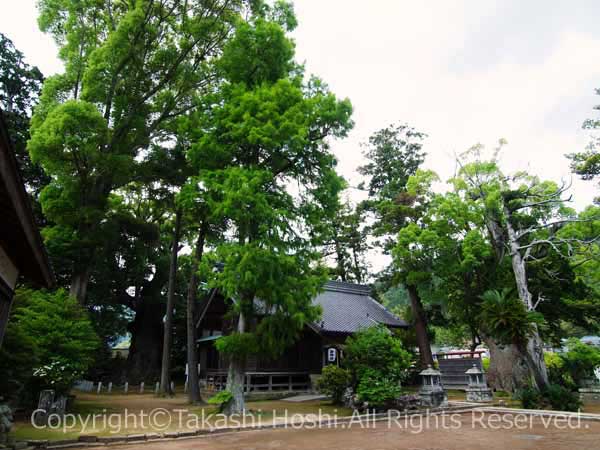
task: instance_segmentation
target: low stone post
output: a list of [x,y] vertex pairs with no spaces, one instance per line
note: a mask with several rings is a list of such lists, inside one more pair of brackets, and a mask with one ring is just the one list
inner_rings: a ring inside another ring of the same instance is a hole
[[157,382],[155,384],[155,395],[158,395],[160,390],[160,384],[161,383]]
[[110,382],[109,381],[107,389],[107,393],[111,394],[110,393],[112,392],[112,388],[113,384],[114,383]]
[[102,382],[100,382],[102,381],[98,382],[97,390],[97,394],[100,394],[102,389]]
[[144,393],[144,384],[143,380],[140,384],[139,393],[142,394]]
[[12,430],[13,424],[13,417],[12,412],[8,405],[1,403],[3,399],[0,396],[0,448],[8,443],[8,433]]
[[126,381],[124,385],[124,394],[127,394],[128,392],[129,387],[129,383]]
[[171,391],[174,395],[175,391],[175,384],[172,380],[170,384],[171,390]]

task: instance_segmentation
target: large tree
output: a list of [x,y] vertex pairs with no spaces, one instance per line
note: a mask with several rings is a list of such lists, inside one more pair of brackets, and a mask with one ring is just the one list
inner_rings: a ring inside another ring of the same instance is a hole
[[40,198],[44,212],[53,223],[44,233],[54,252],[71,261],[70,293],[84,303],[96,252],[105,242],[104,228],[107,224],[110,193],[131,181],[139,154],[158,138],[165,139],[172,129],[166,125],[195,106],[192,99],[214,78],[210,62],[219,53],[242,9],[244,1],[220,0],[212,2],[181,0],[106,1],[40,0],[40,29],[51,34],[59,45],[59,54],[65,65],[65,72],[45,80],[40,102],[32,119],[32,135],[28,145],[32,156],[53,179]]
[[[366,145],[365,156],[368,163],[358,169],[360,173],[368,177],[367,182],[361,186],[367,190],[368,198],[360,207],[371,214],[370,232],[378,239],[378,243],[385,253],[389,254],[396,244],[396,238],[399,231],[409,223],[414,223],[418,216],[418,208],[413,208],[415,196],[407,192],[407,183],[410,177],[415,174],[426,157],[421,144],[426,135],[406,125],[393,125],[373,133]],[[417,338],[422,365],[434,364],[427,329],[427,319],[418,286],[424,281],[412,275],[420,271],[413,267],[406,267],[399,272],[399,277],[390,277],[392,284],[402,282],[408,291]]]
[[323,250],[323,255],[327,262],[332,261],[334,265],[328,269],[332,278],[341,281],[348,282],[365,283],[369,277],[369,265],[366,258],[369,249],[368,238],[368,230],[365,222],[364,211],[359,207],[354,207],[348,202],[340,203],[336,212],[328,221],[325,217],[320,228],[315,231],[323,234],[320,238],[324,241]]
[[216,258],[224,264],[221,272],[212,272],[214,285],[231,301],[233,330],[218,342],[218,348],[230,360],[227,387],[233,396],[227,407],[228,413],[239,413],[244,409],[243,388],[247,355],[255,353],[277,356],[293,341],[306,323],[317,318],[318,311],[311,302],[325,279],[317,263],[320,258],[315,249],[319,242],[310,239],[310,231],[321,219],[334,211],[342,181],[335,172],[335,159],[329,149],[327,138],[344,136],[350,127],[351,104],[347,100],[339,101],[320,80],[313,77],[306,81],[301,68],[293,62],[294,45],[284,32],[296,26],[290,5],[279,3],[273,9],[266,8],[248,23],[239,24],[235,37],[227,47],[220,65],[225,81],[203,115],[198,141],[188,155],[197,169],[201,184],[206,191],[211,214],[229,221],[228,239],[216,248]]
[[[574,211],[566,206],[571,198],[565,196],[567,186],[541,180],[537,177],[521,172],[511,176],[503,175],[494,156],[491,160],[481,160],[481,147],[473,147],[465,157],[471,159],[466,162],[461,161],[459,175],[454,181],[455,189],[466,197],[478,204],[482,211],[485,225],[498,260],[508,259],[517,293],[525,312],[540,311],[540,305],[547,301],[543,290],[533,291],[534,282],[530,269],[536,264],[547,263],[551,255],[570,259],[575,247],[588,246],[598,236],[587,239],[561,235],[560,230],[569,224],[579,221]],[[543,355],[542,343],[537,324],[532,322],[530,332],[522,343],[508,344],[494,341],[493,336],[487,343],[496,362],[498,374],[507,388],[513,389],[526,383],[529,376],[540,389],[548,385],[548,377]]]
[[24,56],[14,45],[8,37],[0,32],[0,106],[7,124],[9,135],[12,139],[15,152],[26,187],[32,199],[35,214],[39,224],[44,223],[38,199],[41,190],[49,183],[50,179],[44,172],[40,166],[32,162],[26,147],[29,137],[29,124],[33,108],[37,104],[43,81],[43,77],[39,69],[26,63]]

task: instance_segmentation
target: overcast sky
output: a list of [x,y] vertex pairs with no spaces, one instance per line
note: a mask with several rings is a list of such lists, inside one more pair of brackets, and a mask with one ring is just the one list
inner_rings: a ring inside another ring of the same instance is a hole
[[[353,183],[357,182],[356,168],[362,163],[360,144],[373,132],[392,123],[406,123],[428,134],[425,146],[428,156],[426,165],[445,179],[454,172],[454,155],[477,143],[493,147],[501,137],[509,141],[501,156],[505,171],[526,170],[557,181],[571,178],[569,163],[564,154],[583,149],[589,139],[588,132],[581,129],[582,122],[593,115],[592,107],[600,102],[594,91],[600,84],[600,0],[459,0],[447,1],[369,0],[296,0],[295,5],[300,27],[294,32],[298,60],[305,62],[308,71],[323,78],[338,96],[350,98],[354,106],[355,127],[348,139],[333,144],[343,175]],[[46,76],[62,69],[52,40],[37,30],[35,0],[0,0],[5,6],[0,17],[0,28],[26,56],[29,63],[38,66]],[[578,209],[589,204],[598,193],[595,183],[574,179],[573,192]]]

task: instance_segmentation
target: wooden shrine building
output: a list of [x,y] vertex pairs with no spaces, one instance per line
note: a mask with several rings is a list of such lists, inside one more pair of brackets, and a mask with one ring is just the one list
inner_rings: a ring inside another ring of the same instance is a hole
[[[322,315],[319,322],[307,324],[296,343],[286,350],[280,358],[273,360],[253,357],[248,361],[246,372],[246,391],[307,391],[311,389],[311,381],[320,374],[323,366],[338,363],[343,351],[343,345],[347,337],[363,328],[382,325],[391,329],[408,327],[407,323],[393,314],[370,296],[370,289],[366,286],[342,282],[331,281],[326,283],[322,291],[313,301],[322,308]],[[228,308],[226,299],[216,294],[213,299],[207,304],[198,327],[198,336],[200,371],[200,378],[211,387],[221,388],[224,384],[227,376],[227,361],[219,355],[214,345],[215,340],[227,332],[227,321],[223,318]]]

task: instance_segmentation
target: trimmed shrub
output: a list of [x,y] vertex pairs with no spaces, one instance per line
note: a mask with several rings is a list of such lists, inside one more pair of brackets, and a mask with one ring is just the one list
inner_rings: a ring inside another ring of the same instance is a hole
[[357,387],[364,374],[368,371],[371,377],[374,369],[380,373],[379,379],[388,379],[396,383],[404,380],[411,365],[411,355],[403,348],[399,339],[395,337],[385,327],[377,326],[361,330],[347,339],[344,351],[344,366],[351,372],[353,385]]
[[323,368],[321,377],[317,383],[317,390],[323,394],[331,397],[334,403],[338,404],[342,403],[344,394],[347,388],[349,387],[351,379],[349,371],[334,365],[329,365]]
[[379,408],[388,406],[401,395],[401,388],[398,381],[383,377],[381,373],[377,370],[372,369],[364,371],[357,387],[357,393],[358,399],[362,402],[366,402],[370,408],[374,407]]

